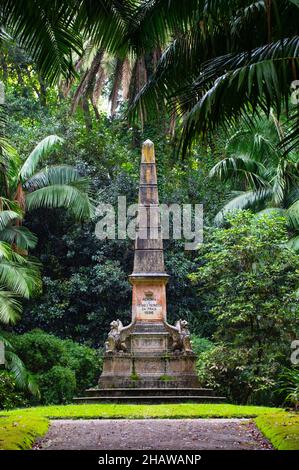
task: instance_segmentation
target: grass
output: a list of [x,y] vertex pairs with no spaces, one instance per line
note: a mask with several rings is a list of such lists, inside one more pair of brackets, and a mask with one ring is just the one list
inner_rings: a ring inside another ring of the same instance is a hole
[[21,450],[30,449],[37,438],[43,436],[47,432],[49,425],[49,421],[46,417],[30,415],[31,414],[23,415],[19,413],[19,415],[0,416],[0,450]]
[[227,404],[186,404],[159,405],[80,404],[74,405],[40,407],[2,411],[0,418],[0,449],[29,449],[36,438],[43,436],[47,432],[49,419],[63,418],[67,419],[102,418],[125,418],[129,419],[138,418],[224,418],[236,418],[247,417],[253,418],[258,427],[271,442],[275,448],[283,450],[299,450],[299,414],[287,412],[279,408],[251,406],[243,406]]
[[259,416],[254,420],[257,426],[261,431],[269,440],[276,449],[281,450],[299,450],[299,413],[282,412],[275,414],[268,414]]

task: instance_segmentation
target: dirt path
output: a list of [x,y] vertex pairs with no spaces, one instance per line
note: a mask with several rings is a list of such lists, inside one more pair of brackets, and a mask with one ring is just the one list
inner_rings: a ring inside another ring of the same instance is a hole
[[48,434],[35,445],[35,449],[47,450],[72,449],[113,450],[111,449],[130,450],[194,450],[217,449],[271,449],[271,446],[258,430],[252,421],[248,419],[141,419],[134,420],[115,419],[91,419],[87,420],[52,420]]

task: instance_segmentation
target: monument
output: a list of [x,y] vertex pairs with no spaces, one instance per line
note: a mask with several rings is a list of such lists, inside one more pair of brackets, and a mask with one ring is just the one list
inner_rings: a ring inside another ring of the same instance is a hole
[[152,402],[159,401],[175,401],[185,399],[202,402],[221,401],[222,397],[214,397],[212,390],[199,388],[196,370],[196,356],[193,352],[187,320],[179,319],[174,326],[167,322],[166,286],[170,276],[165,272],[162,234],[161,229],[154,144],[148,140],[143,143],[141,159],[137,227],[136,232],[133,273],[128,277],[132,287],[132,316],[131,323],[125,327],[118,318],[111,322],[105,348],[102,373],[97,387],[86,391],[86,396],[74,400],[87,402],[100,401]]

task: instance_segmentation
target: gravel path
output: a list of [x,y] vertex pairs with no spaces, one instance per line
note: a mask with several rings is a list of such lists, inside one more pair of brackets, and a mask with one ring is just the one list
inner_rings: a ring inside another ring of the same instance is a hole
[[34,448],[43,450],[74,449],[105,450],[195,450],[218,449],[249,449],[253,450],[260,449],[272,449],[271,445],[262,435],[251,420],[247,419],[138,419],[134,420],[116,419],[90,419],[86,420],[53,420],[46,436],[35,444]]

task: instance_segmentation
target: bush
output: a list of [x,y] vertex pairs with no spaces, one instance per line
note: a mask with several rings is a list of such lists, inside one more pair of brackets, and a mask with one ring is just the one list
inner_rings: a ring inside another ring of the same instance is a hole
[[54,404],[65,403],[70,402],[75,394],[76,390],[76,377],[74,371],[64,367],[60,366],[54,366],[51,370],[39,376],[39,385],[42,397],[42,402],[45,404]]
[[75,372],[77,385],[77,393],[81,393],[88,387],[95,385],[99,377],[102,366],[102,359],[97,352],[97,351],[86,346],[76,343],[71,340],[63,340],[68,367]]
[[13,376],[9,372],[5,371],[0,371],[0,409],[8,409],[16,407],[24,406],[29,403],[21,393],[17,392],[15,382]]
[[[41,394],[41,399],[42,403],[63,403],[70,400],[75,395],[80,395],[87,388],[96,384],[101,371],[102,360],[97,351],[86,346],[78,344],[71,340],[63,340],[40,330],[33,330],[22,335],[10,335],[10,341],[14,346],[17,353],[26,365],[29,371],[36,375]],[[64,386],[64,379],[67,383]]]
[[220,394],[227,397],[229,401],[242,404],[249,403],[259,404],[276,405],[281,403],[275,392],[277,386],[279,373],[281,369],[281,362],[280,352],[270,351],[262,363],[256,360],[256,352],[253,347],[251,350],[240,346],[237,350],[228,344],[220,344],[200,354],[197,363],[198,372],[200,383],[213,388]]
[[214,343],[213,343],[209,340],[207,338],[203,338],[195,335],[192,335],[192,348],[195,354],[199,355],[200,354],[213,348],[214,347]]
[[46,334],[41,330],[36,329],[22,335],[13,335],[11,340],[16,352],[21,358],[31,372],[36,373],[46,372],[54,366],[58,364],[62,365],[66,365],[67,360],[65,356],[65,348],[62,340],[52,335]]
[[278,394],[283,397],[285,403],[288,403],[294,406],[297,411],[299,408],[299,367],[295,367],[291,369],[285,368],[283,372],[279,377],[280,381],[279,383],[280,387],[277,391]]
[[207,232],[206,243],[200,246],[200,257],[198,261],[198,270],[189,276],[198,288],[199,295],[209,306],[209,312],[216,320],[216,329],[212,337],[219,346],[203,354],[199,361],[200,375],[212,386],[216,386],[230,399],[243,403],[270,404],[276,402],[275,391],[278,386],[278,376],[282,368],[289,363],[291,341],[298,336],[298,284],[299,262],[298,254],[286,247],[288,236],[285,219],[264,214],[258,217],[248,211],[237,211],[227,217],[228,226],[224,228],[215,228]]

